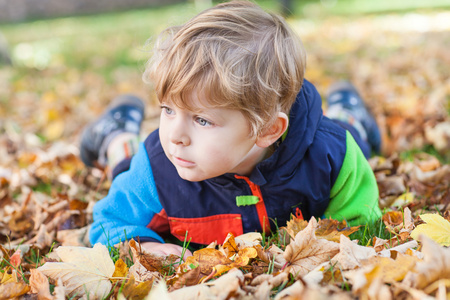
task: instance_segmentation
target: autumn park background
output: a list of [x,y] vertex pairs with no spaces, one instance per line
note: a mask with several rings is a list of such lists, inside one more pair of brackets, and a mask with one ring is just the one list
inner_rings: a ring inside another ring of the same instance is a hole
[[[140,80],[145,63],[151,54],[151,43],[157,33],[170,25],[180,24],[196,14],[207,2],[183,2],[170,5],[114,12],[4,22],[0,21],[0,299],[58,299],[84,297],[88,299],[178,299],[182,294],[186,300],[196,296],[205,299],[258,299],[294,297],[308,299],[334,298],[341,299],[450,299],[450,285],[450,199],[450,0],[420,1],[309,0],[292,2],[292,14],[286,18],[302,39],[308,55],[306,78],[316,85],[323,98],[328,86],[338,79],[348,79],[354,83],[374,113],[383,135],[383,152],[370,160],[380,189],[380,202],[384,215],[377,223],[355,228],[333,220],[293,220],[272,236],[229,237],[225,243],[213,249],[202,249],[186,262],[173,257],[160,257],[140,252],[137,242],[123,243],[120,247],[92,248],[87,239],[87,231],[92,220],[92,205],[107,193],[110,183],[101,170],[85,168],[78,158],[79,137],[83,126],[100,114],[112,98],[123,93],[132,93],[141,97],[147,106],[142,132],[144,137],[158,126],[159,109],[152,90]],[[256,1],[269,11],[280,11],[279,1]],[[107,267],[91,272],[93,267],[85,262],[103,260]],[[61,260],[70,266],[70,273],[64,266],[51,264]]]

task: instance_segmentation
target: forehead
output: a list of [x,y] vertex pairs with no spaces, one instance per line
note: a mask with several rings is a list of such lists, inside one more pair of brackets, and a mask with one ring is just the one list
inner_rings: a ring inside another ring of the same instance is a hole
[[167,97],[161,102],[173,105],[183,109],[198,113],[207,111],[211,111],[229,108],[217,99],[212,99],[212,97],[203,93],[201,93],[196,90],[193,91]]

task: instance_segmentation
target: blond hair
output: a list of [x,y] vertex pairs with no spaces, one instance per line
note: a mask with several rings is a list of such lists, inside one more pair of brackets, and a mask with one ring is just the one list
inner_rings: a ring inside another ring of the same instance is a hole
[[259,134],[274,118],[279,111],[288,113],[302,85],[306,61],[305,52],[300,40],[281,17],[266,12],[254,3],[243,1],[233,1],[220,4],[204,11],[182,26],[168,28],[158,37],[152,57],[147,64],[144,76],[144,81],[153,83],[159,102],[169,102],[181,107],[190,109],[189,100],[193,93],[201,95],[213,106],[240,110],[249,121],[253,134]]

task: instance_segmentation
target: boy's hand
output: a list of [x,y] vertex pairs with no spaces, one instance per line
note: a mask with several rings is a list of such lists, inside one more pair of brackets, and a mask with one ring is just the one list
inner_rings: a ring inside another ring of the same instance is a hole
[[[183,252],[183,248],[181,246],[173,244],[167,243],[147,242],[145,242],[141,244],[141,248],[142,247],[149,252],[157,254],[166,255],[166,256],[172,254],[176,255],[180,257],[181,257]],[[185,260],[188,256],[192,256],[192,252],[187,249],[185,249],[184,255],[183,259]]]

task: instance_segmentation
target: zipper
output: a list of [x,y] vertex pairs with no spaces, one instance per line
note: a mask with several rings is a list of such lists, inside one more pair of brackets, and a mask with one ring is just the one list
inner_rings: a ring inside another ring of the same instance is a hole
[[260,224],[264,234],[270,234],[271,232],[269,220],[265,204],[262,195],[260,188],[258,185],[249,180],[249,178],[245,176],[235,175],[235,178],[245,180],[246,182],[249,186],[252,192],[252,195],[258,197],[259,201],[255,204]]

